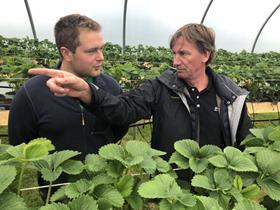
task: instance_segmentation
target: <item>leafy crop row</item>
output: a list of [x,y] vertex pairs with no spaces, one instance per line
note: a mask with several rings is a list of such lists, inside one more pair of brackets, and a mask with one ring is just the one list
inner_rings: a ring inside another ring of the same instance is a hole
[[[234,147],[227,147],[223,150],[213,145],[206,145],[200,148],[198,143],[192,140],[180,140],[174,143],[175,151],[167,162],[164,158],[165,152],[153,149],[147,143],[139,141],[128,141],[125,145],[109,144],[101,147],[98,154],[88,154],[83,162],[72,158],[80,154],[79,152],[67,150],[49,153],[55,149],[48,139],[38,139],[16,146],[0,145],[0,210],[23,210],[28,208],[21,196],[20,190],[24,171],[27,167],[33,167],[40,173],[43,179],[49,183],[49,190],[45,205],[32,209],[47,210],[63,209],[68,210],[79,210],[140,209],[149,209],[148,204],[152,204],[162,210],[178,209],[183,210],[206,210],[210,209],[221,210],[275,210],[280,208],[280,127],[273,128],[268,127],[263,129],[251,129],[251,134],[241,143],[245,148],[244,152]],[[71,176],[76,174],[76,180],[61,187],[54,194],[50,195],[52,184],[63,172]],[[192,174],[189,179],[177,178],[177,171],[172,170],[171,164],[184,173]],[[18,190],[14,192],[9,188],[14,181],[19,173]]]
[[[216,72],[224,74],[230,77],[240,85],[250,91],[250,101],[280,101],[280,53],[275,52],[263,53],[256,53],[252,54],[245,51],[238,53],[234,53],[219,49],[216,57],[212,65]],[[104,71],[118,80],[126,91],[138,85],[145,80],[155,77],[172,65],[172,55],[171,50],[163,47],[142,46],[144,45],[132,46],[127,46],[123,52],[121,46],[107,42],[104,47],[104,51],[105,61],[103,67]],[[16,91],[28,77],[27,72],[29,68],[40,66],[49,67],[53,67],[58,61],[59,57],[55,45],[47,40],[39,41],[27,38],[19,39],[13,38],[11,39],[0,36],[0,81],[7,80]],[[23,82],[19,80],[14,78],[23,78]]]

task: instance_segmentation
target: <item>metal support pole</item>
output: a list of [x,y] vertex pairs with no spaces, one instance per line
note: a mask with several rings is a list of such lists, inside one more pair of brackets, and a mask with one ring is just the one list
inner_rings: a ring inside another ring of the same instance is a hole
[[214,0],[210,0],[210,1],[205,11],[200,23],[203,24],[204,21],[210,7],[213,1]]
[[29,18],[29,19],[31,26],[34,39],[38,40],[37,39],[36,30],[35,29],[33,21],[31,12],[28,2],[28,0],[24,0],[26,8]]
[[[123,19],[123,35],[122,39],[123,37],[122,46],[122,61],[124,61],[124,57],[126,42],[126,20],[127,10],[127,6],[128,0],[125,0],[124,3]],[[137,139],[136,138],[136,128],[135,126],[131,128],[132,130],[132,132],[133,140]]]
[[256,44],[261,33],[263,29],[269,20],[276,11],[280,6],[280,2],[277,7],[276,7],[265,21],[261,28],[260,29],[257,35],[253,44],[253,46],[251,50],[251,53],[253,53],[255,49]]
[[123,36],[122,51],[122,59],[124,62],[124,54],[126,43],[126,20],[127,8],[127,4],[128,0],[125,0],[124,4],[123,19]]

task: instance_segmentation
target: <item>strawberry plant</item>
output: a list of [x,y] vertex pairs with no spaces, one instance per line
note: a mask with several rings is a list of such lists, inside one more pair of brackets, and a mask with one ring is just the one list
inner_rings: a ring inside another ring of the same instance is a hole
[[[219,48],[215,60],[211,65],[216,72],[229,76],[232,79],[240,86],[250,91],[249,97],[250,101],[279,101],[280,97],[280,72],[279,68],[280,62],[279,57],[279,53],[275,52],[263,53],[250,53],[243,50],[239,53],[233,53]],[[126,46],[123,53],[122,46],[108,42],[104,46],[104,53],[105,61],[103,67],[104,71],[112,76],[127,90],[136,87],[145,80],[154,78],[162,72],[172,66],[172,54],[169,48],[146,46],[141,45],[135,46]],[[48,67],[52,67],[58,62],[59,56],[55,44],[45,40],[40,41],[27,38],[20,39],[14,38],[7,38],[0,36],[0,65],[1,81],[8,81],[15,91],[22,86],[25,78],[28,79],[27,71],[29,68],[43,66]],[[16,79],[23,78],[23,80]]]
[[[279,163],[280,143],[280,127],[261,129],[250,129],[251,133],[242,143],[245,148],[244,152],[231,146],[222,150],[216,146],[208,145],[199,147],[198,143],[192,140],[179,140],[174,145],[175,151],[167,162],[161,157],[166,153],[153,149],[146,143],[138,141],[128,141],[125,145],[109,144],[101,147],[98,154],[88,154],[83,162],[71,159],[80,153],[73,151],[59,151],[49,154],[53,148],[49,140],[41,139],[34,140],[29,143],[16,146],[0,145],[0,209],[27,209],[25,202],[20,196],[11,191],[10,186],[16,179],[16,175],[20,173],[19,184],[24,168],[34,166],[45,180],[50,183],[45,206],[38,207],[42,210],[55,209],[94,209],[98,210],[117,209],[147,209],[149,202],[161,210],[177,209],[196,210],[218,209],[225,210],[260,210],[267,209],[276,210],[280,208],[280,168]],[[54,194],[50,195],[50,190],[53,182],[60,176],[62,172],[69,174],[72,182],[59,188]],[[172,169],[170,164],[174,164],[178,169],[193,172],[189,180],[181,180]]]

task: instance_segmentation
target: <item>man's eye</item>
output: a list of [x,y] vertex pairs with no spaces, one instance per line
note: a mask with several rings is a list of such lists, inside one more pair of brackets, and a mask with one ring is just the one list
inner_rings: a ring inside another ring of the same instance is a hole
[[182,51],[183,52],[179,52],[180,57],[181,56],[185,56],[189,54],[189,53]]
[[93,50],[89,50],[88,53],[94,53],[98,51],[95,49]]

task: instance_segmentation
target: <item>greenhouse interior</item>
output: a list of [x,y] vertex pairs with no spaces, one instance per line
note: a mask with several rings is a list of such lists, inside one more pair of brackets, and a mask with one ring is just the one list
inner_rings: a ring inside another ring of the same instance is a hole
[[279,36],[280,0],[243,1],[201,0],[165,0],[104,0],[60,1],[11,0],[3,1],[0,19],[0,210],[189,210],[280,210],[280,41]]

